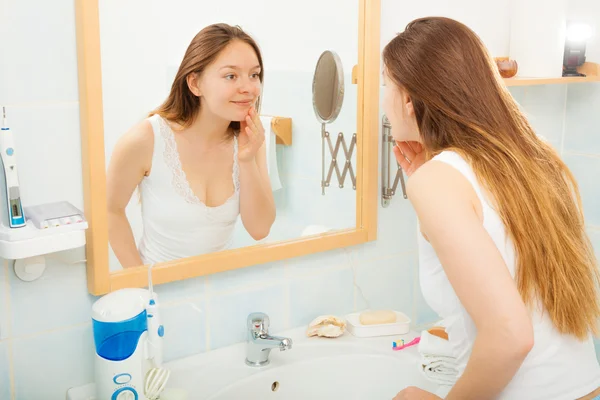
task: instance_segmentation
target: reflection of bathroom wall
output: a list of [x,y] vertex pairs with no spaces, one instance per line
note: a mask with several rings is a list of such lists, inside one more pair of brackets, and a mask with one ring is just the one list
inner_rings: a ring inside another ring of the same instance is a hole
[[[313,71],[269,71],[265,79],[263,111],[268,115],[293,115],[293,146],[278,145],[278,163],[282,188],[274,193],[277,206],[277,219],[267,240],[279,240],[299,237],[303,229],[308,225],[315,224],[322,225],[335,229],[351,228],[355,226],[356,214],[356,191],[352,189],[350,177],[347,173],[344,189],[339,188],[334,171],[330,187],[326,189],[326,196],[321,195],[321,126],[316,118],[312,104],[312,87]],[[332,140],[334,147],[337,133],[343,132],[349,147],[351,135],[356,132],[357,86],[351,83],[351,73],[352,59],[345,64],[345,91],[343,107],[337,119],[331,124],[327,124],[327,129],[332,135]],[[255,243],[243,229],[242,225],[238,225],[236,247]],[[326,147],[325,164],[327,173],[331,159],[330,151]],[[341,147],[338,153],[340,172],[343,168],[344,154]],[[353,168],[356,175],[356,147],[353,153]],[[282,91],[288,95],[282,96]]]
[[[348,182],[345,189],[338,189],[334,178],[326,197],[320,195],[321,164],[320,126],[315,117],[312,104],[312,79],[317,60],[324,50],[335,50],[342,60],[346,77],[346,92],[343,110],[336,122],[327,128],[332,132],[343,131],[349,139],[356,130],[356,86],[350,83],[351,68],[358,63],[358,1],[337,0],[324,3],[318,0],[294,4],[265,0],[257,2],[249,9],[244,1],[230,3],[224,8],[202,2],[179,0],[173,2],[145,1],[138,0],[122,5],[115,1],[100,1],[100,11],[105,133],[105,150],[107,162],[118,138],[166,97],[186,49],[194,35],[204,26],[219,22],[239,25],[256,39],[261,48],[265,70],[264,92],[261,110],[262,114],[293,117],[293,146],[278,150],[281,177],[283,188],[275,193],[278,217],[267,240],[282,240],[297,237],[307,224],[319,224],[339,228],[355,227],[355,193]],[[134,197],[126,210],[136,238],[141,237],[142,227],[139,203]],[[256,244],[239,223],[236,228],[236,247]],[[120,268],[114,253],[110,250],[110,265],[116,269]],[[330,18],[339,14],[338,10],[344,10],[344,18]],[[330,159],[327,151],[327,168]]]
[[[389,208],[379,208],[378,241],[347,249],[352,256],[353,264],[342,249],[159,286],[167,332],[166,355],[168,360],[201,352],[244,340],[243,327],[247,312],[261,310],[270,314],[273,333],[307,324],[315,315],[328,313],[341,314],[366,307],[353,285],[354,277],[374,308],[392,307],[407,312],[418,325],[435,319],[421,298],[418,282],[416,246],[416,219],[409,202],[396,195]],[[12,62],[0,64],[0,104],[6,105],[20,152],[20,171],[24,205],[63,199],[82,206],[77,79],[73,0],[31,1],[0,2],[0,35],[3,39],[3,58]],[[0,399],[62,399],[68,387],[89,383],[93,378],[93,343],[89,309],[96,298],[87,293],[84,266],[68,263],[85,257],[82,250],[58,254],[48,260],[48,267],[42,279],[28,284],[17,279],[6,259],[0,263]],[[579,179],[591,238],[600,254],[600,196],[597,179],[600,174],[600,121],[597,112],[600,96],[600,84],[586,84],[511,90],[530,116],[535,127],[551,141],[563,145],[563,155]],[[495,56],[506,52],[508,40],[507,0],[494,2],[470,0],[413,2],[382,0],[382,43],[386,42],[412,18],[431,14],[446,15],[465,20],[479,32]],[[600,25],[600,4],[595,0],[570,0],[575,10],[585,10],[584,17]],[[310,33],[313,23],[308,10],[301,14],[295,10],[280,21],[290,23],[289,15],[302,16],[303,29]],[[590,61],[600,61],[600,34],[587,46]],[[319,163],[309,175],[310,192],[319,192]],[[41,303],[48,306],[52,313],[37,312]],[[336,192],[333,187],[323,199],[332,199]],[[199,25],[187,22],[183,26],[195,28]],[[131,26],[142,26],[139,21],[132,21]],[[145,0],[144,7],[154,3]],[[201,2],[212,8],[211,2]],[[310,145],[320,147],[320,141]]]

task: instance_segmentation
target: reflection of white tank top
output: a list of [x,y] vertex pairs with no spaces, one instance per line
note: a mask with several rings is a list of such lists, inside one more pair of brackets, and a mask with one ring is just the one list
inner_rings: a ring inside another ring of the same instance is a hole
[[[499,397],[499,399],[534,400],[572,400],[583,396],[600,387],[600,368],[597,361],[591,334],[585,342],[578,341],[574,336],[561,335],[555,328],[546,313],[542,313],[537,310],[532,316],[534,335],[534,345],[515,376]],[[425,299],[429,306],[440,315],[448,326],[447,330],[454,355],[457,359],[459,375],[463,373],[470,355],[477,332],[474,323],[456,295],[432,246],[419,232],[419,269],[421,288]],[[498,214],[483,195],[475,174],[469,165],[458,153],[445,151],[432,158],[450,165],[460,172],[472,185],[482,205],[484,227],[496,245],[514,279],[516,262],[513,242],[507,234],[503,223]],[[506,343],[507,348],[513,344]]]
[[139,250],[142,260],[146,264],[166,261],[219,251],[230,247],[233,239],[233,231],[239,215],[239,168],[237,160],[237,138],[234,138],[233,180],[235,189],[233,195],[220,206],[210,207],[201,202],[193,192],[182,168],[173,131],[163,118],[156,114],[148,119],[152,126],[154,134],[154,146],[150,174],[141,181],[140,185],[143,233],[139,246]]

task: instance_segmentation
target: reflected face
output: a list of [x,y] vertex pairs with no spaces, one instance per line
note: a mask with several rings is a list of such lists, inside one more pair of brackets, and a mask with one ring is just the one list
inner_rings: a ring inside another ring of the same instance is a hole
[[398,87],[388,76],[384,71],[383,78],[385,88],[382,106],[384,112],[390,122],[392,127],[391,131],[393,138],[397,141],[420,141],[420,137],[412,103],[409,96]]
[[255,50],[249,44],[236,40],[228,45],[206,69],[200,78],[198,85],[201,95],[201,104],[206,107],[214,114],[226,120],[233,121],[242,121],[248,113],[249,109],[255,104],[261,93],[260,73],[261,69]]

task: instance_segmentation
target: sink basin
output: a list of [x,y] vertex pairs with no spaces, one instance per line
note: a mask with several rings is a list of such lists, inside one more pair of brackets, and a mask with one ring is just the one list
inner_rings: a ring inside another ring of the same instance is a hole
[[404,339],[406,343],[416,336],[414,332],[401,336],[378,338],[356,338],[346,332],[342,337],[334,339],[305,338],[303,328],[276,334],[291,337],[294,343],[292,350],[281,352],[275,349],[271,352],[269,365],[260,368],[245,366],[245,344],[239,344],[197,355],[165,364],[172,372],[167,388],[187,392],[187,399],[227,400],[232,399],[283,399],[287,400],[326,399],[391,399],[406,386],[416,386],[432,392],[437,390],[437,385],[427,380],[418,370],[419,356],[415,346],[399,351],[391,350],[393,340]]
[[[167,387],[161,396],[161,400],[266,400],[318,400],[322,399],[367,400],[392,399],[398,392],[408,386],[416,386],[434,393],[445,393],[444,389],[426,379],[418,370],[419,356],[416,345],[396,352],[392,350],[392,341],[403,339],[407,343],[417,336],[413,331],[405,335],[373,338],[356,338],[347,332],[341,337],[334,339],[306,338],[304,327],[286,332],[273,332],[278,336],[290,337],[293,341],[292,349],[282,352],[276,349],[271,351],[269,365],[260,368],[247,366],[245,362],[246,343],[241,343],[163,364],[172,371]],[[92,383],[81,387],[71,388],[67,393],[67,400],[95,400],[95,385]]]

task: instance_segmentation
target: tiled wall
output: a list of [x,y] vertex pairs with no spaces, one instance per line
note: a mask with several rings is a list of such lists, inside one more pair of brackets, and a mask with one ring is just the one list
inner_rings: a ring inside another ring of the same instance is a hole
[[[273,332],[303,325],[321,313],[342,314],[365,307],[366,302],[352,284],[355,279],[372,308],[391,307],[408,312],[417,324],[434,321],[435,317],[423,302],[418,285],[415,216],[408,201],[396,196],[388,208],[379,210],[378,240],[365,245],[158,286],[166,329],[166,359],[170,360],[243,340],[245,318],[249,312],[260,310],[270,314]],[[82,197],[73,1],[69,0],[42,1],[38,0],[0,0],[0,40],[3,51],[0,67],[0,104],[5,104],[21,150],[20,175],[24,183],[23,196],[40,203],[65,199],[82,207]],[[93,380],[93,347],[89,314],[94,298],[87,293],[82,250],[53,254],[47,258],[48,268],[40,280],[28,284],[17,279],[8,260],[0,263],[0,399],[34,400],[63,399],[67,388]],[[600,196],[597,179],[600,174],[600,118],[597,112],[600,100],[600,84],[527,88],[513,91],[542,133],[560,149],[580,181],[591,236],[600,254]],[[507,54],[507,18],[505,2],[495,2],[489,10],[474,0],[463,0],[450,6],[442,0],[409,4],[383,0],[382,43],[386,42],[412,18],[430,14],[447,15],[464,20],[476,29],[496,55]],[[588,52],[600,61],[600,50],[597,45]]]

